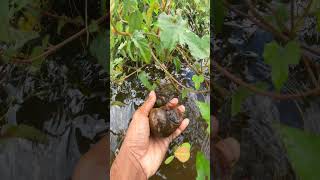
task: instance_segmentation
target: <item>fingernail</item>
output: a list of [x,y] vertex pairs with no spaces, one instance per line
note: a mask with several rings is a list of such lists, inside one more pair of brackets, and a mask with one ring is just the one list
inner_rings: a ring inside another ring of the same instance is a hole
[[149,93],[148,97],[150,97],[154,95],[155,93],[153,90]]
[[188,125],[190,121],[187,117],[184,121],[188,124],[186,125]]

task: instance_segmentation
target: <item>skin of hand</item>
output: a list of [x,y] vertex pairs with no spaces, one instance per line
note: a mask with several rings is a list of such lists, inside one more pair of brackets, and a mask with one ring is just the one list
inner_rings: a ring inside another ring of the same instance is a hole
[[[175,132],[168,137],[164,138],[153,137],[150,133],[149,120],[148,116],[150,111],[153,107],[156,101],[156,95],[154,91],[151,91],[147,99],[144,103],[134,114],[131,122],[127,131],[127,133],[121,148],[125,146],[130,150],[132,156],[138,161],[147,177],[148,178],[155,174],[164,159],[170,143],[185,130],[189,123],[189,119],[184,119],[180,125]],[[175,108],[177,107],[180,112],[184,114],[185,108],[183,105],[178,105],[178,98],[173,98],[166,106],[170,108]]]

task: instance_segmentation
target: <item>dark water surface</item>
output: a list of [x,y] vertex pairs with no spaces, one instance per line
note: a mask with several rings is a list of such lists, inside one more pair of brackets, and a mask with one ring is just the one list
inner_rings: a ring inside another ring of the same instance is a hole
[[83,56],[79,56],[63,62],[61,59],[49,60],[44,64],[38,73],[32,73],[24,66],[20,66],[9,64],[4,64],[0,66],[1,77],[0,78],[0,100],[1,124],[25,124],[36,128],[40,130],[47,136],[48,140],[46,144],[42,144],[24,139],[12,138],[0,142],[0,169],[1,179],[11,179],[20,180],[29,179],[40,180],[44,179],[53,180],[70,179],[74,167],[80,156],[88,150],[106,131],[109,125],[107,122],[108,117],[107,108],[108,103],[106,91],[107,87],[107,74],[102,68],[87,57]]

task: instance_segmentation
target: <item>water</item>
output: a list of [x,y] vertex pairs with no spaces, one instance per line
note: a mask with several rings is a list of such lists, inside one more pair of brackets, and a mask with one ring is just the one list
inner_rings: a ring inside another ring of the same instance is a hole
[[[154,177],[150,178],[155,180],[158,179],[196,179],[196,164],[195,159],[197,151],[203,150],[209,159],[210,148],[209,145],[209,137],[205,131],[206,125],[204,121],[200,119],[201,115],[195,103],[196,100],[199,100],[209,102],[209,95],[197,95],[190,92],[187,99],[182,103],[186,108],[186,115],[190,120],[190,124],[184,133],[172,142],[168,151],[168,154],[173,154],[173,147],[181,144],[184,142],[188,142],[192,145],[191,152],[191,157],[187,162],[183,164],[176,159],[172,161],[169,165],[162,164]],[[133,78],[126,81],[122,86],[112,85],[112,100],[115,101],[125,102],[124,106],[120,107],[116,105],[111,107],[111,119],[110,128],[112,131],[110,139],[111,155],[114,159],[114,155],[119,149],[129,122],[135,110],[144,100],[148,93],[136,78]],[[180,78],[185,79],[190,86],[192,86],[192,82],[190,78],[193,74],[190,70],[186,69],[181,74]],[[154,74],[152,75],[156,76],[158,75]]]
[[[239,161],[232,170],[231,179],[296,179],[295,174],[288,159],[286,152],[280,137],[274,125],[280,122],[295,127],[303,129],[319,134],[319,124],[316,120],[319,100],[315,97],[296,100],[278,101],[265,97],[255,95],[247,99],[243,106],[244,111],[234,117],[230,116],[231,98],[227,97],[213,104],[220,108],[217,112],[219,123],[219,136],[223,138],[231,136],[237,139],[241,145],[241,156]],[[217,36],[214,40],[215,44],[213,56],[223,57],[216,60],[234,74],[247,82],[253,83],[261,81],[265,82],[270,90],[274,89],[270,75],[270,67],[263,62],[263,50],[265,44],[271,42],[274,38],[271,33],[265,31],[246,19],[241,18],[232,12],[229,12],[225,20],[223,33]],[[292,93],[303,92],[307,89],[314,88],[303,66],[299,66],[291,67],[289,79],[284,86],[281,93]],[[318,39],[313,37],[318,37],[318,32],[315,31],[314,19],[306,17],[305,24],[298,32],[298,38],[308,44],[314,46],[318,46]],[[231,92],[235,89],[236,85],[225,78],[214,70],[214,82]],[[310,54],[310,59],[317,64],[319,57]],[[301,4],[306,2],[297,2],[298,10],[301,10]],[[214,98],[219,100],[219,96]]]
[[42,144],[23,139],[11,138],[0,142],[0,173],[2,179],[14,179],[18,180],[31,179],[44,179],[53,180],[70,179],[75,165],[82,154],[83,154],[106,133],[109,126],[107,122],[108,117],[107,108],[108,103],[106,91],[107,87],[107,74],[101,67],[85,56],[78,56],[68,61],[54,60],[48,60],[42,67],[40,72],[35,74],[30,72],[25,66],[20,66],[9,64],[4,64],[0,65],[0,72],[4,74],[0,78],[0,101],[1,105],[0,110],[2,119],[0,124],[25,124],[36,128],[42,131],[48,138],[47,144]]

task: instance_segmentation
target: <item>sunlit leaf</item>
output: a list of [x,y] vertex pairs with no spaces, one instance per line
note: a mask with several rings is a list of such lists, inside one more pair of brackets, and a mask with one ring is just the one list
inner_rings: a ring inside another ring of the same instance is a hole
[[142,33],[143,32],[137,31],[135,31],[132,37],[132,40],[134,44],[139,50],[140,53],[143,58],[144,62],[148,64],[151,62],[151,50],[148,44],[148,42],[147,40]]
[[202,118],[205,120],[208,125],[207,132],[210,133],[210,104],[208,103],[203,102],[199,101],[196,101],[197,106],[199,107]]
[[170,164],[174,158],[174,156],[172,155],[170,156],[166,159],[164,163],[166,164]]
[[174,58],[173,62],[175,66],[177,72],[180,72],[181,67],[181,63],[179,59],[178,58]]
[[133,33],[134,32],[137,30],[141,30],[142,29],[143,21],[143,17],[140,11],[138,10],[137,10],[132,13],[130,13],[128,21],[129,28],[129,32]]
[[208,159],[207,160],[203,152],[198,151],[196,157],[196,163],[197,175],[196,180],[204,180],[208,179],[209,180],[210,178],[210,163]]
[[141,71],[138,76],[139,79],[146,88],[150,91],[155,89],[156,87],[156,85],[155,84],[151,84],[149,81],[149,79],[147,73],[145,71]]
[[202,75],[193,75],[192,80],[193,81],[195,85],[195,89],[198,90],[199,89],[202,82],[204,82],[204,76]]
[[160,39],[163,46],[165,48],[171,51],[175,48],[176,44],[179,42],[180,36],[182,36],[186,31],[186,26],[187,22],[184,20],[183,20],[181,16],[173,16],[162,13],[161,15],[160,13],[158,20],[158,24],[161,30],[160,33]]
[[180,41],[181,44],[187,44],[192,56],[197,59],[202,59],[209,58],[210,52],[210,40],[209,36],[205,36],[201,38],[192,32],[186,32],[181,36]]
[[182,91],[182,98],[183,100],[186,96],[187,97],[188,90],[184,88]]
[[189,143],[184,143],[181,145],[175,150],[174,155],[179,161],[183,163],[189,160],[190,156],[190,152],[191,146]]

